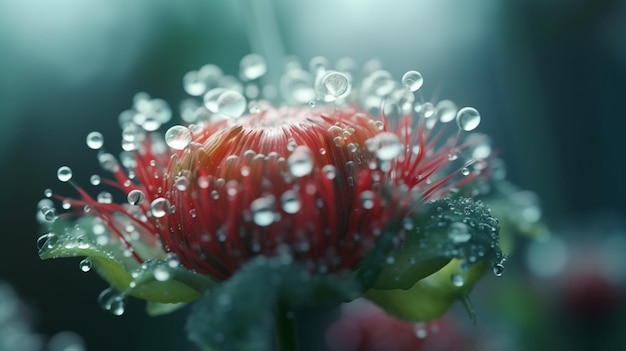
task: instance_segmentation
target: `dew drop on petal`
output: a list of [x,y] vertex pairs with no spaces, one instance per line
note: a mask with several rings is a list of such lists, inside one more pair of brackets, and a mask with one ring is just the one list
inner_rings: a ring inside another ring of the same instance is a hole
[[457,124],[460,129],[464,131],[471,131],[475,129],[480,123],[481,117],[479,113],[475,108],[469,107],[464,107],[457,112],[456,118]]
[[188,178],[184,176],[180,176],[175,179],[175,186],[177,190],[181,191],[185,191],[188,187],[190,182]]
[[374,203],[375,198],[375,194],[371,191],[370,190],[366,190],[362,192],[361,191],[360,197],[361,205],[362,205],[364,209],[371,209],[374,207],[375,201]]
[[288,190],[281,195],[281,204],[284,211],[291,214],[297,213],[301,207],[301,203],[297,192],[293,190]]
[[418,72],[413,70],[405,73],[402,78],[402,85],[413,92],[417,91],[418,90],[422,87],[423,83],[423,78],[421,74]]
[[135,189],[130,191],[127,196],[128,203],[134,206],[142,204],[145,198],[145,197],[144,193],[140,190]]
[[72,170],[67,166],[61,166],[57,171],[57,178],[62,182],[68,182],[72,177]]
[[152,202],[150,206],[151,211],[153,216],[159,218],[163,217],[169,213],[171,209],[169,200],[166,199],[161,197],[154,200]]
[[263,57],[257,54],[250,54],[243,57],[240,62],[240,74],[243,79],[248,80],[253,80],[258,78],[264,75],[267,70],[267,66],[265,61]]
[[88,258],[84,258],[86,259],[81,260],[79,264],[79,267],[82,272],[88,272],[90,271],[92,267],[92,263],[90,259]]
[[273,222],[275,218],[274,207],[274,198],[271,196],[266,196],[256,199],[250,203],[250,208],[252,215],[253,221],[258,225],[263,227],[268,226]]
[[103,135],[99,132],[95,131],[91,131],[87,136],[86,139],[86,143],[88,147],[95,150],[100,149],[103,145],[103,141],[104,143]]
[[153,272],[154,278],[158,281],[165,281],[169,280],[171,276],[170,272],[167,267],[161,266],[156,266]]
[[336,168],[334,165],[328,164],[322,167],[322,172],[326,178],[330,179],[331,180],[335,179],[336,175]]
[[290,173],[296,177],[302,177],[310,174],[313,169],[313,160],[311,151],[308,147],[304,146],[297,146],[291,154],[287,159],[287,162]]
[[165,141],[168,146],[173,149],[178,150],[182,150],[189,145],[192,139],[190,130],[186,127],[180,125],[176,125],[168,129],[165,134]]
[[468,226],[461,222],[455,222],[450,224],[448,228],[448,235],[449,239],[456,243],[462,243],[466,242],[470,240],[472,235],[471,234]]

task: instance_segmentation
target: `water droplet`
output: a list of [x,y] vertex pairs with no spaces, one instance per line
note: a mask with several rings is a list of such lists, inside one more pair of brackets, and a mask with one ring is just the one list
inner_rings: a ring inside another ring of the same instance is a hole
[[281,195],[281,201],[282,207],[284,211],[291,214],[296,213],[301,209],[301,203],[297,192],[293,190],[288,190]]
[[72,170],[67,166],[61,166],[57,171],[57,178],[62,182],[68,182],[72,177]]
[[113,198],[111,194],[109,192],[103,191],[104,192],[100,192],[97,196],[97,200],[99,203],[108,204],[112,203],[113,202]]
[[467,225],[461,222],[454,222],[449,225],[448,230],[448,237],[455,243],[462,243],[466,242],[471,239],[472,236]]
[[456,287],[462,287],[465,283],[466,279],[464,274],[459,272],[455,272],[450,275],[450,279],[452,284]]
[[56,244],[58,240],[58,237],[53,233],[48,233],[41,236],[37,239],[37,246],[39,250],[40,251],[46,248],[53,248]]
[[245,80],[253,80],[258,78],[264,75],[267,70],[267,66],[265,61],[263,57],[257,54],[250,54],[243,57],[240,62],[240,73],[241,77]]
[[82,272],[88,272],[90,271],[92,267],[92,263],[90,259],[88,258],[84,258],[86,259],[81,260],[79,264],[79,267]]
[[145,198],[145,196],[143,192],[135,189],[130,191],[127,196],[128,203],[134,206],[142,204]]
[[151,211],[153,216],[157,218],[159,218],[163,217],[169,213],[171,209],[169,200],[166,199],[161,197],[154,200],[152,202],[150,206]]
[[86,139],[86,143],[88,147],[95,150],[100,149],[103,145],[103,141],[104,143],[103,135],[99,132],[95,131],[91,131],[87,136]]
[[502,263],[498,263],[494,265],[493,264],[492,270],[493,274],[498,277],[502,276],[502,275],[504,272],[504,266]]
[[253,221],[258,225],[263,227],[268,226],[273,222],[275,218],[274,207],[274,198],[271,196],[266,196],[253,200],[250,205],[250,209],[252,213]]
[[173,149],[178,150],[182,150],[189,145],[192,139],[190,130],[186,127],[179,125],[173,126],[166,131],[165,136],[165,141],[168,146]]
[[470,174],[470,169],[466,167],[465,167],[461,169],[461,174],[464,176],[466,176]]
[[95,186],[99,185],[101,182],[101,177],[98,175],[95,174],[90,177],[90,183]]
[[247,104],[245,97],[240,93],[236,91],[232,90],[226,90],[217,97],[216,104],[216,109],[215,113],[231,118],[237,118],[241,116],[246,110]]
[[414,331],[417,338],[423,339],[427,337],[428,333],[426,326],[426,323],[420,322],[419,323],[415,323],[414,327]]
[[364,209],[371,209],[374,207],[375,201],[375,195],[372,191],[368,190],[366,190],[360,193],[360,200],[362,205]]
[[186,73],[183,77],[183,87],[186,92],[190,95],[195,96],[199,96],[205,93],[207,87],[207,83],[199,73],[199,72],[194,70]]
[[281,79],[280,84],[280,89],[281,93],[287,102],[290,102],[296,104],[306,104],[315,98],[315,92],[313,88],[313,79],[309,73],[299,69],[293,69],[286,72]]
[[453,121],[456,117],[457,112],[458,108],[454,102],[450,100],[442,100],[437,103],[436,108],[439,118],[440,122],[447,123]]
[[313,169],[313,160],[311,151],[308,147],[304,146],[297,146],[291,154],[287,159],[287,163],[291,174],[297,177],[302,177],[310,174]]
[[322,172],[326,177],[327,178],[331,180],[335,179],[336,175],[336,168],[334,165],[328,164],[322,167]]
[[397,135],[388,132],[384,132],[379,134],[372,138],[368,139],[365,143],[368,150],[376,155],[377,158],[384,161],[388,161],[394,159],[400,155],[404,149],[403,145],[400,141]]
[[43,214],[44,218],[45,221],[49,222],[53,222],[56,218],[56,212],[54,208],[53,207],[49,207],[45,206],[41,208],[41,213]]
[[170,279],[171,275],[171,274],[167,267],[163,266],[158,266],[156,267],[155,267],[153,272],[154,278],[158,281],[166,281]]
[[114,173],[118,171],[119,169],[119,165],[116,158],[111,154],[109,153],[103,153],[98,155],[98,160],[101,167],[105,170]]
[[405,87],[413,92],[417,91],[418,90],[422,87],[423,83],[423,78],[421,74],[419,72],[415,71],[408,71],[403,75],[402,79],[402,83]]
[[119,316],[123,314],[125,306],[124,296],[116,291],[112,288],[107,288],[101,292],[98,298],[98,302],[101,307],[105,310],[110,311],[113,315]]
[[48,198],[52,197],[53,193],[54,192],[50,189],[48,188],[44,190],[44,195],[47,199]]
[[188,178],[184,176],[180,176],[175,179],[175,186],[177,190],[181,191],[185,191],[188,187],[190,182]]
[[480,123],[481,117],[478,111],[471,107],[464,107],[457,112],[456,118],[457,124],[461,130],[466,131],[471,131],[475,129]]
[[329,102],[335,101],[337,99],[345,96],[349,93],[350,85],[348,78],[345,74],[335,71],[327,71],[316,79],[315,90],[318,97],[324,101]]

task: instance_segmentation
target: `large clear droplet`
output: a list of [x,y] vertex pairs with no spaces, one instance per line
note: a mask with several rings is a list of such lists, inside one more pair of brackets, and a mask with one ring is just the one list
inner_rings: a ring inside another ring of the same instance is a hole
[[128,203],[134,206],[142,204],[145,199],[145,196],[143,192],[139,190],[135,189],[130,191],[127,196]]
[[324,101],[329,102],[334,101],[339,98],[346,96],[349,92],[350,88],[350,84],[348,78],[345,74],[335,71],[327,71],[316,80],[315,89],[317,96]]
[[163,217],[169,213],[170,211],[170,201],[165,198],[158,198],[154,200],[153,200],[150,206],[151,211],[153,216],[159,218]]
[[471,131],[475,129],[480,123],[481,117],[479,113],[475,108],[469,107],[464,107],[457,112],[456,118],[457,124],[461,130],[466,131]]
[[468,226],[461,222],[453,222],[448,228],[448,237],[455,243],[462,243],[466,242],[471,239],[471,234]]
[[337,171],[335,166],[330,164],[328,164],[322,167],[322,172],[325,176],[327,178],[331,180],[335,179]]
[[287,161],[288,167],[292,175],[298,177],[302,177],[310,174],[313,169],[313,160],[311,151],[308,147],[304,146],[297,146],[288,158]]
[[103,142],[104,142],[103,136],[100,132],[94,131],[88,134],[86,139],[86,143],[89,148],[94,149],[94,150],[99,149],[103,146]]
[[230,118],[237,118],[241,116],[246,110],[247,104],[245,97],[240,93],[236,91],[232,90],[227,90],[218,96],[216,103],[217,105],[217,113],[226,116]]
[[418,90],[422,87],[423,83],[423,78],[421,74],[419,72],[415,71],[408,71],[403,75],[402,80],[402,85],[413,92],[417,91]]
[[108,288],[102,291],[98,297],[98,302],[101,307],[105,310],[110,311],[113,315],[119,316],[123,314],[125,306],[124,296],[112,288]]
[[57,171],[57,178],[62,182],[68,182],[72,177],[72,170],[67,166],[61,166]]
[[182,150],[189,145],[192,139],[190,130],[186,127],[179,125],[173,126],[166,131],[165,136],[165,141],[170,148],[177,150]]
[[492,265],[492,271],[495,276],[500,277],[504,272],[504,265],[500,263],[499,263]]
[[190,183],[189,179],[187,177],[183,176],[180,176],[176,178],[174,183],[177,190],[181,191],[185,191],[188,187]]
[[268,226],[273,222],[275,218],[274,207],[274,198],[271,196],[266,196],[253,200],[250,207],[252,214],[253,221],[258,225],[263,227]]
[[97,200],[99,203],[108,204],[112,203],[113,201],[113,197],[111,193],[105,191],[101,191],[97,196]]
[[264,75],[267,70],[267,66],[265,61],[263,57],[257,54],[250,54],[243,57],[240,62],[240,71],[241,77],[245,80],[253,80],[258,78]]
[[296,213],[301,209],[301,203],[297,192],[293,190],[288,190],[281,195],[281,204],[284,211],[291,214]]

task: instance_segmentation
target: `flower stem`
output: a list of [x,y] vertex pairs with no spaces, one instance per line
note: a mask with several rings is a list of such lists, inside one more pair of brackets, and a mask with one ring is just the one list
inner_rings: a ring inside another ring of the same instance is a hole
[[298,351],[296,335],[295,320],[292,313],[285,304],[279,303],[276,313],[276,326],[275,324],[276,332],[277,351]]

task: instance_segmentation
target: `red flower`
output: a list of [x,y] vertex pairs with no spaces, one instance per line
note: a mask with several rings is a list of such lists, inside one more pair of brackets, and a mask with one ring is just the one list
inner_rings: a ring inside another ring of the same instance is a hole
[[[80,199],[59,198],[69,207],[80,210],[63,215],[83,215],[83,209],[111,234],[105,244],[120,243],[126,255],[139,263],[173,254],[189,269],[219,280],[226,280],[253,256],[286,256],[319,273],[332,272],[354,267],[373,246],[383,227],[410,214],[418,204],[439,197],[477,177],[485,167],[474,159],[470,157],[450,170],[448,166],[458,159],[463,149],[479,145],[478,138],[466,145],[457,143],[458,136],[444,140],[440,124],[456,119],[461,130],[470,130],[478,126],[479,116],[473,108],[465,108],[458,112],[451,102],[443,101],[438,110],[430,103],[414,105],[412,92],[421,86],[421,76],[413,71],[406,74],[402,84],[392,81],[388,72],[376,71],[365,78],[359,89],[352,89],[348,76],[340,72],[320,70],[314,90],[320,100],[334,103],[315,107],[305,105],[273,107],[262,100],[250,106],[250,114],[244,114],[245,98],[239,92],[218,87],[206,93],[200,117],[194,125],[170,127],[163,139],[155,130],[168,114],[163,102],[140,95],[135,102],[135,109],[122,114],[124,155],[121,164],[109,153],[99,153],[99,159],[104,168],[112,172],[115,179],[104,181],[127,195],[129,204],[112,203],[109,193],[97,200],[79,187]],[[187,90],[195,95],[204,94],[210,79],[206,78]],[[291,70],[286,76],[295,79],[309,73]],[[72,176],[62,168],[58,178],[67,182]],[[402,242],[403,232],[398,232],[395,244]]]

